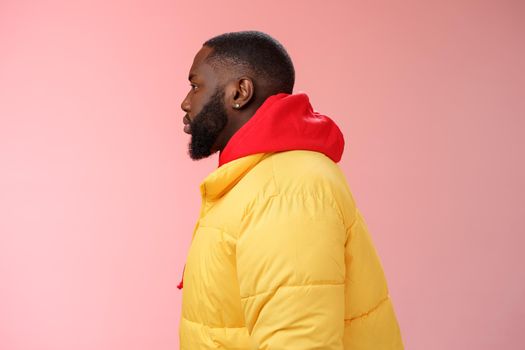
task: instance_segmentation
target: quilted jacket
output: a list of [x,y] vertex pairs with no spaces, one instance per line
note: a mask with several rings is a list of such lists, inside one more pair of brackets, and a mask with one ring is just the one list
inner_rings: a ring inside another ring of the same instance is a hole
[[291,95],[279,94],[268,99],[251,120],[234,135],[221,155],[219,167],[205,179],[201,186],[202,208],[193,236],[185,267],[182,310],[180,325],[180,345],[182,350],[215,349],[334,349],[373,350],[403,348],[400,332],[379,258],[376,253],[363,216],[357,208],[344,176],[336,162],[340,159],[343,148],[343,140],[338,128],[330,119],[313,111],[305,94]]

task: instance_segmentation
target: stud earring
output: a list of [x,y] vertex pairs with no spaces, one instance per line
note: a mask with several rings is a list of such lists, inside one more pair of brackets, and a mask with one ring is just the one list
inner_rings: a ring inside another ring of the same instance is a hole
[[233,106],[233,108],[238,109],[240,108],[240,104],[239,103],[235,103]]

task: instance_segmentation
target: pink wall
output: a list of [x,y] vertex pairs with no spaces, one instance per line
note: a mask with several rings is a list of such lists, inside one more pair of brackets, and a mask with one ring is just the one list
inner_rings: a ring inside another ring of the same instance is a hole
[[186,155],[187,136],[182,131],[180,103],[188,88],[187,71],[200,44],[210,36],[232,30],[257,29],[269,32],[283,42],[294,59],[298,76],[296,90],[309,92],[315,108],[333,117],[341,125],[348,142],[342,164],[384,264],[407,349],[522,349],[525,311],[524,233],[521,218],[525,217],[524,195],[525,105],[524,4],[520,1],[277,1],[186,1],[40,1],[0,0],[0,350],[57,350],[176,349],[181,293],[176,289],[199,206],[199,183],[215,166],[216,158],[194,164]]

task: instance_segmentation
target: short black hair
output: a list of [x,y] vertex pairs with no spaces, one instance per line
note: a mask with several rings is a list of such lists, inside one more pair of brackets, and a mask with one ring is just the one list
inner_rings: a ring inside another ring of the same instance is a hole
[[268,94],[274,94],[282,92],[291,94],[293,90],[295,79],[295,70],[291,59],[284,47],[276,39],[265,33],[258,31],[240,31],[225,33],[214,37],[206,41],[203,45],[213,49],[206,61],[212,63],[227,63],[232,64],[249,69],[257,78],[263,80],[269,88]]

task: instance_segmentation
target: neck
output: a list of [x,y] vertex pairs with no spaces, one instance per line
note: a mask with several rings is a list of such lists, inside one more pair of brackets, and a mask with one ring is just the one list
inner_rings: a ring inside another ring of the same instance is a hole
[[217,140],[216,145],[216,149],[221,152],[226,146],[229,141],[237,131],[253,117],[258,109],[262,103],[253,103],[248,107],[240,111],[234,111],[234,115],[230,116],[227,124],[222,134]]

